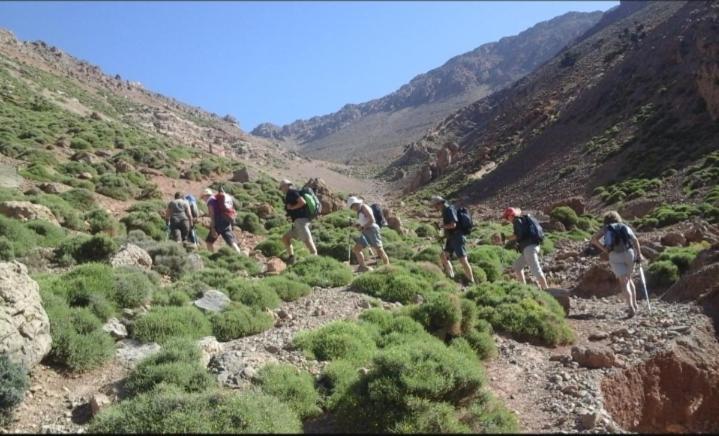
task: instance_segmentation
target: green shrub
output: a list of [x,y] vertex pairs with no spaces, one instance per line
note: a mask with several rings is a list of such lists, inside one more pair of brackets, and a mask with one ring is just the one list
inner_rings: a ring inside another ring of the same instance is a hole
[[411,275],[396,266],[388,266],[359,276],[352,282],[352,290],[376,297],[388,302],[399,302],[405,304],[411,303],[415,299],[417,295],[423,295],[432,290],[421,278]]
[[258,275],[261,271],[261,266],[259,262],[250,257],[238,254],[235,250],[223,245],[223,247],[216,252],[209,255],[208,258],[210,262],[209,267],[225,269],[234,273],[245,273],[249,275]]
[[462,421],[468,425],[473,433],[493,434],[502,433],[517,433],[519,429],[517,417],[499,402],[487,394],[483,393],[473,400],[467,408]]
[[140,306],[146,300],[150,298],[156,287],[146,273],[136,268],[127,267],[121,268],[115,270],[115,285],[112,290],[110,297],[119,307],[126,308],[131,308]]
[[157,244],[148,248],[147,251],[153,260],[153,269],[161,274],[170,276],[174,279],[178,279],[189,270],[189,262],[187,253],[182,245],[171,241],[165,241]]
[[449,336],[460,336],[462,332],[462,311],[460,299],[457,295],[445,293],[430,295],[425,302],[419,305],[412,311],[411,316],[417,321],[429,332],[443,339]]
[[228,341],[242,337],[253,335],[269,329],[273,326],[274,321],[271,315],[263,311],[256,308],[239,305],[230,308],[220,313],[213,315],[210,319],[214,336],[220,341]]
[[21,403],[24,398],[25,393],[29,387],[29,378],[27,373],[23,366],[12,361],[4,354],[0,354],[0,425],[8,419],[13,409]]
[[649,265],[647,272],[647,285],[651,288],[659,288],[663,289],[669,287],[679,279],[679,269],[676,264],[668,260],[657,260]]
[[394,259],[411,260],[415,253],[412,247],[406,243],[400,242],[389,242],[384,244],[384,248],[386,253],[390,258]]
[[700,251],[709,247],[709,243],[701,243],[697,244],[693,244],[687,247],[669,247],[664,250],[657,259],[659,261],[669,261],[676,265],[680,274],[684,273],[688,270],[690,265]]
[[322,361],[340,359],[350,360],[354,362],[363,362],[368,360],[376,350],[376,345],[368,333],[360,326],[355,323],[340,321],[336,321],[316,330],[307,332],[301,332],[294,338],[294,344],[299,348],[303,349],[309,358]]
[[51,224],[41,221],[30,221],[26,223],[0,215],[0,236],[5,239],[5,256],[9,256],[11,252],[14,257],[22,257],[29,253],[32,248],[39,246],[46,247],[55,245],[60,241],[56,240],[64,235],[63,231],[55,226],[51,229]]
[[285,248],[282,242],[279,238],[268,238],[268,239],[256,245],[255,249],[261,252],[264,256],[269,257],[277,257],[281,255],[285,249]]
[[556,208],[550,213],[550,217],[560,222],[568,229],[572,229],[578,224],[579,218],[576,213],[573,209],[567,206],[561,206]]
[[498,246],[486,245],[482,245],[469,251],[468,258],[470,264],[475,265],[482,269],[485,273],[487,281],[493,282],[501,279],[504,269],[510,266],[519,255],[516,251],[511,251]]
[[131,211],[119,221],[124,224],[128,233],[134,230],[139,230],[153,239],[159,241],[166,238],[166,232],[165,230],[166,222],[158,213],[149,211]]
[[236,219],[236,223],[238,227],[245,231],[253,234],[258,235],[266,233],[265,229],[258,216],[251,212],[247,212],[242,214],[238,214]]
[[199,393],[185,393],[176,388],[162,386],[151,391],[137,396],[102,411],[91,422],[88,431],[94,433],[298,433],[303,429],[300,420],[289,406],[266,394],[249,391],[236,394],[224,394],[219,392]]
[[495,343],[491,333],[485,330],[475,329],[469,332],[465,335],[463,337],[469,344],[481,360],[486,360],[496,356],[497,352]]
[[210,335],[212,330],[210,323],[204,315],[197,309],[193,307],[159,307],[153,309],[145,315],[136,320],[133,326],[133,336],[137,339],[143,342],[157,342],[161,344],[166,342],[171,338],[176,337],[196,339]]
[[349,267],[334,259],[322,256],[311,256],[296,263],[289,268],[289,271],[293,273],[302,281],[310,286],[329,287],[338,287],[348,285],[352,279],[352,272]]
[[95,234],[103,232],[113,236],[119,234],[120,224],[115,218],[106,211],[102,209],[92,209],[84,215],[84,219],[89,223],[89,231],[91,234]]
[[127,175],[122,176],[114,174],[108,173],[101,176],[96,183],[96,192],[107,196],[117,200],[128,200],[135,197],[138,193],[137,187],[126,178]]
[[264,285],[271,289],[284,301],[288,302],[296,300],[311,293],[312,289],[310,286],[297,280],[293,280],[290,276],[276,276],[272,277],[268,277],[261,280]]
[[281,301],[276,292],[262,281],[258,281],[245,279],[235,279],[226,285],[225,289],[233,301],[237,301],[249,306],[257,308],[261,310],[277,308],[280,305]]
[[440,246],[435,245],[433,246],[427,247],[423,249],[418,253],[413,256],[412,261],[423,261],[436,263],[439,262],[440,256],[442,251]]
[[129,396],[133,396],[150,391],[156,386],[162,383],[176,386],[184,392],[202,392],[217,387],[217,381],[200,363],[200,353],[198,347],[187,339],[169,340],[160,351],[141,361],[125,380],[124,388]]
[[262,391],[279,399],[290,406],[299,416],[302,420],[303,419],[321,414],[321,410],[318,405],[320,399],[318,394],[314,388],[314,381],[312,376],[308,373],[304,371],[300,371],[293,366],[286,364],[269,364],[261,368],[257,375],[257,383]]
[[73,189],[63,193],[59,196],[68,203],[72,205],[76,208],[80,210],[89,209],[95,206],[95,201],[93,193],[89,190],[79,188],[81,189]]
[[111,302],[110,296],[114,296],[114,289],[116,285],[114,271],[108,265],[96,263],[86,263],[63,275],[41,283],[41,288],[61,298],[67,304],[72,306],[89,307],[103,322],[116,312],[116,305]]
[[551,346],[570,343],[574,340],[573,332],[564,319],[563,310],[553,297],[548,294],[533,287],[512,282],[482,283],[472,288],[466,293],[466,297],[474,302],[478,309],[478,318],[488,321],[494,329],[509,333],[519,340],[536,341],[543,344]]
[[428,224],[419,224],[415,230],[415,234],[420,237],[433,237],[437,236],[438,232],[436,228]]
[[318,383],[324,390],[326,394],[325,405],[329,410],[334,410],[351,396],[350,390],[358,381],[360,377],[358,370],[360,364],[345,360],[339,359],[331,362],[326,366],[320,376]]
[[106,235],[100,234],[91,237],[79,236],[62,244],[55,253],[56,257],[61,259],[65,259],[70,256],[79,263],[95,262],[108,260],[118,249],[117,243],[110,237]]
[[15,258],[14,249],[12,242],[4,236],[0,236],[0,261],[9,261]]
[[412,398],[407,401],[407,412],[404,417],[391,428],[390,433],[413,434],[438,434],[469,433],[471,432],[468,426],[460,421],[457,412],[452,404],[441,402],[436,402],[420,398]]
[[49,315],[51,319],[51,326],[52,346],[50,354],[51,359],[65,366],[74,371],[82,371],[98,367],[113,357],[115,350],[114,341],[110,335],[100,330],[95,330],[88,333],[79,333],[71,324],[55,319],[56,328],[53,324],[53,317]]

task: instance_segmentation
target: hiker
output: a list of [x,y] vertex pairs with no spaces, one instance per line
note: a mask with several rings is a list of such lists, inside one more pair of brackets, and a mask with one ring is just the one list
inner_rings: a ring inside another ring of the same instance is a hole
[[518,280],[525,284],[527,283],[524,271],[524,268],[528,266],[533,276],[537,281],[540,289],[548,289],[548,284],[546,278],[542,270],[539,259],[540,247],[543,237],[543,233],[540,225],[534,218],[527,214],[523,214],[520,208],[508,207],[503,213],[502,217],[513,224],[513,234],[506,239],[508,241],[516,241],[518,250],[520,254],[519,258],[513,263],[512,268]]
[[442,224],[438,226],[443,229],[446,239],[445,245],[441,255],[441,260],[445,270],[450,278],[454,278],[454,272],[450,259],[455,255],[458,257],[463,269],[469,284],[475,284],[473,273],[467,257],[466,244],[466,237],[458,226],[459,221],[455,207],[448,202],[443,197],[437,196],[433,196],[430,201],[430,205],[436,210],[442,212]]
[[284,201],[287,214],[292,219],[292,226],[290,230],[282,236],[282,240],[286,248],[288,256],[287,263],[291,265],[295,262],[294,250],[292,244],[292,239],[297,239],[303,242],[312,255],[317,255],[317,250],[314,243],[310,229],[310,216],[305,199],[295,187],[291,181],[285,179],[280,182],[280,189],[285,195]]
[[214,252],[214,244],[221,235],[227,245],[231,247],[238,253],[242,254],[235,237],[233,230],[233,223],[236,212],[234,211],[233,200],[231,196],[223,191],[225,190],[221,187],[216,195],[211,188],[205,189],[201,197],[206,202],[211,221],[210,231],[205,241],[207,248],[210,252]]
[[631,278],[635,264],[641,263],[642,259],[639,241],[630,227],[622,221],[621,217],[615,210],[605,213],[603,220],[603,227],[592,237],[591,242],[603,252],[609,253],[609,261],[612,272],[619,279],[621,291],[629,305],[628,316],[633,317],[638,310],[636,294],[636,288]]
[[190,209],[193,224],[190,231],[188,235],[188,241],[193,244],[199,243],[197,236],[194,230],[194,225],[199,217],[199,212],[197,204],[197,199],[191,194],[189,193],[185,195],[184,199],[188,202]]
[[384,265],[389,265],[389,258],[383,248],[379,224],[377,223],[372,209],[361,199],[354,196],[350,196],[347,201],[348,207],[353,211],[357,213],[357,220],[356,225],[362,233],[355,240],[356,243],[352,250],[356,257],[359,264],[358,272],[363,272],[372,270],[365,264],[365,257],[362,251],[368,247],[372,247],[377,255],[381,258]]
[[186,201],[178,191],[174,195],[174,199],[168,203],[165,213],[165,218],[167,222],[171,238],[179,243],[186,240],[194,224],[194,222],[189,204]]

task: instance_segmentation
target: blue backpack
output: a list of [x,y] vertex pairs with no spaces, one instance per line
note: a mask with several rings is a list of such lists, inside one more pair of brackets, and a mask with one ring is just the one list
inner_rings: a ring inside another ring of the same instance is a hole
[[622,246],[626,249],[631,248],[631,237],[629,233],[629,227],[622,223],[613,223],[605,226],[606,231],[604,232],[603,244],[608,250],[612,251],[618,246]]
[[194,219],[198,218],[199,214],[199,211],[197,205],[197,201],[195,197],[191,194],[187,194],[184,199],[189,203],[192,216],[193,220]]
[[523,223],[525,231],[525,238],[531,241],[536,244],[540,244],[543,242],[544,236],[543,230],[537,219],[530,215],[523,215]]
[[469,235],[473,228],[473,221],[471,215],[467,209],[463,207],[459,208],[456,212],[458,226],[463,235]]

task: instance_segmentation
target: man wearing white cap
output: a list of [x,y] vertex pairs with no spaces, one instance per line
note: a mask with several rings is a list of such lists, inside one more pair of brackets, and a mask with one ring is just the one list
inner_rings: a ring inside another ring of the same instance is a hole
[[389,265],[389,260],[383,248],[379,225],[377,224],[371,209],[363,200],[354,196],[350,196],[347,201],[348,207],[357,213],[357,225],[361,231],[360,236],[355,239],[355,245],[353,251],[358,261],[359,265],[358,271],[363,272],[371,270],[366,264],[363,249],[368,247],[372,247],[380,257],[385,265]]
[[284,201],[287,214],[292,219],[292,228],[283,236],[282,240],[286,248],[288,256],[287,263],[292,264],[295,262],[294,251],[292,244],[292,239],[297,239],[302,241],[308,249],[312,255],[317,255],[317,250],[314,243],[310,229],[310,218],[306,202],[298,190],[294,188],[291,181],[285,179],[280,182],[280,189],[285,195]]
[[442,217],[443,221],[440,227],[445,230],[446,242],[444,248],[441,254],[441,260],[445,270],[450,278],[454,278],[454,271],[450,259],[454,254],[458,257],[464,271],[468,284],[474,284],[473,272],[469,263],[465,245],[467,240],[458,227],[459,222],[455,207],[448,202],[443,197],[437,196],[433,196],[430,200],[430,205],[437,210],[442,212]]

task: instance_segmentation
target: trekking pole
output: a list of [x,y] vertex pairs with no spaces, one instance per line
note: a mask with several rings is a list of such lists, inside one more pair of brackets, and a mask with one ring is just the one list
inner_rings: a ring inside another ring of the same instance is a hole
[[647,289],[645,275],[642,267],[640,262],[639,267],[640,279],[642,286],[643,291],[645,296],[647,305],[649,312],[651,312],[651,307],[648,295],[648,291]]
[[348,265],[351,265],[351,243],[352,225],[351,227],[352,222],[352,218],[349,218],[348,223],[349,224],[348,229],[349,227],[348,236],[348,242],[347,244],[348,248],[347,253],[348,251]]

